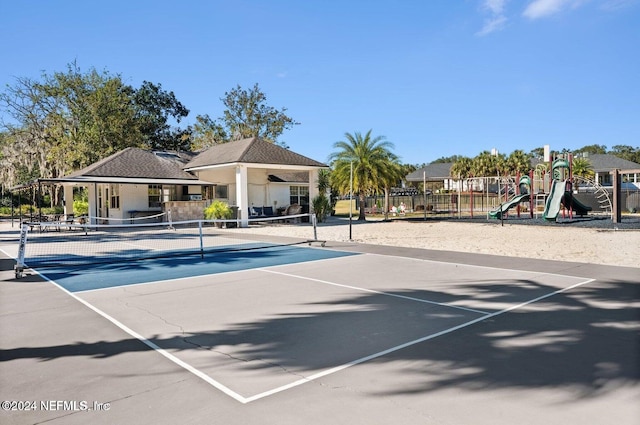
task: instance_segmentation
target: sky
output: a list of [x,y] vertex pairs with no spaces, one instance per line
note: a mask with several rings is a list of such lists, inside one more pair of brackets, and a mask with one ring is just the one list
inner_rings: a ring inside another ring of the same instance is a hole
[[206,1],[112,0],[102,2],[66,0],[0,0],[2,59],[0,63],[0,87],[14,86],[17,78],[40,78],[43,73],[66,72],[68,64],[75,62],[84,73],[94,69],[120,75],[126,83],[138,88],[144,81],[160,84],[191,111],[179,126],[193,124],[197,115],[221,116],[225,108],[220,98],[238,85],[248,90],[257,82],[270,107],[287,109],[286,113],[300,123],[280,137],[293,151],[325,163],[345,133],[366,133],[387,138],[404,164],[422,164],[453,155],[473,156],[494,149],[506,155],[519,148],[527,152],[548,144],[552,150],[577,149],[591,144],[640,146],[640,0],[210,0]]

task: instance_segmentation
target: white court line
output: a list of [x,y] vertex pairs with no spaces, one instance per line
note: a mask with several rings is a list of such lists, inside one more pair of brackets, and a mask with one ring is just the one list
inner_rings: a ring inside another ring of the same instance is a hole
[[541,300],[595,281],[595,279],[589,279],[570,286],[513,306],[494,313],[489,314],[450,328],[385,350],[344,364],[318,373],[283,386],[246,398],[245,404],[292,388],[312,381],[317,379],[343,370],[348,368],[414,345],[461,329],[496,316],[500,315],[536,302]]
[[[368,361],[434,338],[456,331],[474,324],[511,311],[592,282],[597,279],[588,279],[569,286],[518,304],[494,313],[486,314],[470,321],[461,324],[379,352],[309,376],[286,385],[282,386],[248,397],[244,397],[187,363],[181,360],[131,329],[116,319],[66,289],[44,275],[35,270],[33,271],[76,300],[115,325],[126,333],[140,341],[166,358],[242,404],[246,404],[304,384]],[[279,274],[287,274],[263,269],[252,269]],[[440,304],[448,307],[461,308],[453,306]],[[295,277],[306,279],[303,277],[289,275]],[[361,288],[350,287],[356,290]],[[399,296],[408,299],[412,298]],[[423,302],[424,300],[414,299]]]
[[[501,267],[482,265],[468,264],[452,261],[445,261],[411,257],[406,257],[398,255],[391,255],[374,253],[358,252],[358,254],[369,256],[377,256],[391,258],[396,258],[404,260],[411,260],[415,261],[442,264],[475,268],[479,268],[493,270],[498,270],[511,271],[521,273],[528,273],[537,276],[553,276],[576,279],[580,279],[584,277],[576,276],[571,276],[558,273],[544,272],[507,268],[509,267]],[[460,254],[479,255],[478,254],[468,253],[457,253]],[[587,265],[590,263],[576,263],[582,265]],[[543,261],[556,261],[554,260],[540,260]],[[491,255],[489,254],[479,254],[481,255]],[[521,260],[523,258],[517,258]]]
[[246,398],[227,387],[204,373],[165,350],[143,336],[139,334],[113,317],[88,302],[77,296],[46,276],[41,274],[34,270],[34,272],[82,304],[112,323],[126,333],[139,340],[146,345],[172,362],[198,377],[230,397],[244,404],[248,402]]
[[481,314],[489,314],[488,312],[444,303],[417,298],[379,291],[337,283],[319,279],[286,273],[262,268],[258,268],[257,270],[269,273],[277,274],[294,278],[299,279],[312,281],[334,286],[365,292],[408,300],[423,303],[431,304],[468,311]]

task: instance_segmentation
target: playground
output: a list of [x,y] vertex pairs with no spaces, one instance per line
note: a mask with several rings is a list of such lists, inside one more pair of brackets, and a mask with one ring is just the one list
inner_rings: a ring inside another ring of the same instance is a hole
[[[526,173],[502,176],[486,176],[423,182],[418,190],[410,188],[393,191],[390,196],[388,217],[426,218],[431,217],[451,218],[520,219],[539,219],[551,223],[609,219],[616,224],[621,222],[623,214],[640,212],[640,188],[628,182],[637,170],[613,170],[607,185],[600,184],[596,179],[574,174],[572,165],[573,159],[572,154],[559,154],[548,163],[541,163]],[[365,200],[365,212],[371,216],[385,216],[383,196],[371,196]],[[343,201],[343,206],[336,209],[337,214],[346,214],[344,203],[349,201]],[[354,198],[352,210],[359,211],[359,200]]]

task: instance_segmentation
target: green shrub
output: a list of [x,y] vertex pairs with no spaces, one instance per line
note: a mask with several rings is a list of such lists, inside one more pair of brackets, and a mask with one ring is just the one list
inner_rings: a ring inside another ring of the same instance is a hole
[[331,213],[332,208],[331,204],[327,198],[324,194],[320,194],[314,198],[313,197],[312,204],[313,210],[317,218],[318,222],[324,221],[327,216]]
[[74,200],[73,205],[73,210],[75,215],[87,215],[89,209],[88,205],[88,201],[80,200]]
[[206,220],[217,219],[230,219],[232,216],[232,211],[230,207],[224,202],[216,200],[212,202],[209,206],[205,208],[204,212],[204,216]]

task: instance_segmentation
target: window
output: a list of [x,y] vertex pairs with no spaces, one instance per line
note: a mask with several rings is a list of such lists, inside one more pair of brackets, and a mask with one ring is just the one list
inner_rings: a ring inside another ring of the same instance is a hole
[[215,199],[228,199],[228,185],[216,185],[215,188]]
[[178,199],[177,196],[177,190],[175,185],[168,185],[162,187],[162,197],[161,202],[163,202],[174,201]]
[[290,204],[309,205],[309,190],[308,186],[290,186]]
[[214,199],[213,196],[213,186],[202,186],[202,191],[201,189],[202,196],[204,200],[210,200]]
[[110,201],[110,208],[115,209],[119,209],[120,207],[119,185],[111,185],[110,192],[111,192]]
[[162,186],[160,185],[150,184],[152,185],[148,185],[148,208],[157,208],[161,206],[161,200]]

